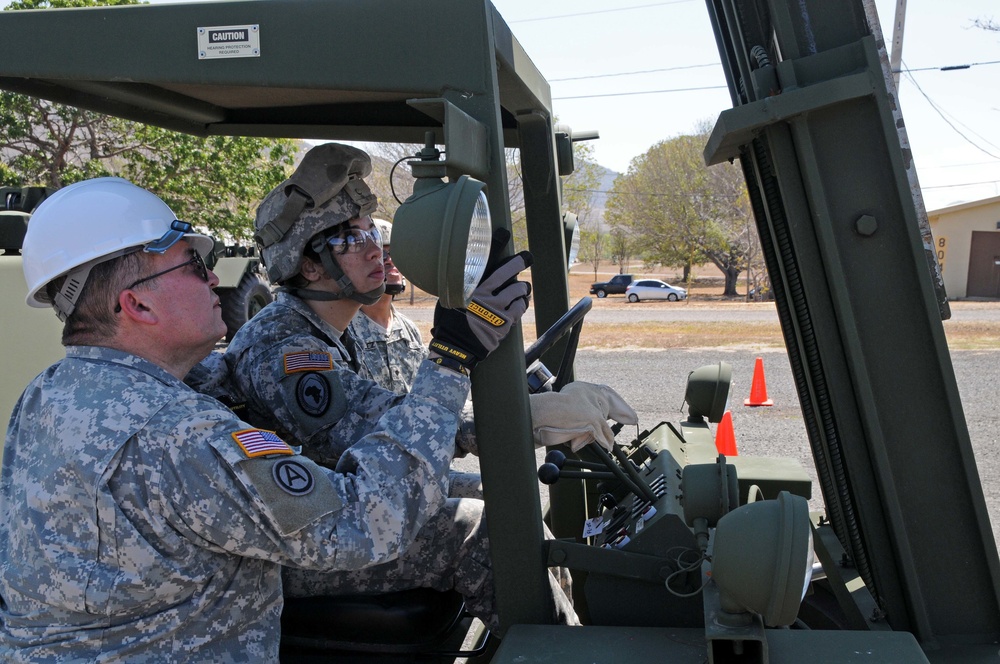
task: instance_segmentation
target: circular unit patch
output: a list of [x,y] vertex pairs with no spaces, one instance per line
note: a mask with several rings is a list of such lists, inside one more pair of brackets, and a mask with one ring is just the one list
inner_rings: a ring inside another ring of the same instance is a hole
[[287,493],[294,496],[304,496],[311,492],[315,485],[315,481],[311,472],[308,468],[299,462],[291,459],[284,459],[275,463],[272,469],[272,474],[275,481],[280,488]]
[[296,386],[296,399],[302,411],[311,416],[316,417],[322,416],[327,410],[330,404],[330,387],[325,377],[316,373],[307,373],[300,378]]

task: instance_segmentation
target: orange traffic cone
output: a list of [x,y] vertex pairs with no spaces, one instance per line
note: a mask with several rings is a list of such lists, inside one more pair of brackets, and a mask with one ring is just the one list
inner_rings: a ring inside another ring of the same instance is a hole
[[768,400],[762,358],[758,357],[756,359],[751,388],[750,397],[744,401],[744,406],[773,406],[773,401],[769,399]]
[[738,455],[734,430],[732,422],[731,412],[727,410],[724,414],[717,429],[717,433],[715,443],[719,454],[732,457]]

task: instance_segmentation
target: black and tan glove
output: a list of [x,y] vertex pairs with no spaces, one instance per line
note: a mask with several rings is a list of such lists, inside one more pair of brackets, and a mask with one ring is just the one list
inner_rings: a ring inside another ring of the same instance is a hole
[[440,357],[451,363],[457,362],[465,374],[493,351],[526,311],[529,302],[531,287],[529,283],[517,279],[518,275],[532,264],[531,252],[524,251],[501,260],[497,258],[511,234],[504,229],[497,229],[494,233],[486,271],[465,309],[449,309],[436,304],[430,347],[431,358]]

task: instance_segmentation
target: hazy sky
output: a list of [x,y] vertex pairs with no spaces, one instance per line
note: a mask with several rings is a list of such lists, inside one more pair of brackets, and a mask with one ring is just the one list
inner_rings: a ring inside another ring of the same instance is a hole
[[[594,143],[598,163],[618,171],[626,170],[631,160],[660,140],[692,131],[700,121],[713,122],[731,103],[704,0],[629,0],[613,3],[603,0],[494,0],[495,5],[542,74],[551,82],[554,109],[560,121],[578,130],[598,129],[602,138]],[[972,20],[992,17],[1000,22],[1000,7],[995,0],[908,0],[902,53],[904,67],[915,71],[900,77],[900,101],[928,210],[956,202],[1000,195],[1000,34],[972,27]],[[876,0],[886,41],[892,39],[896,0]],[[964,70],[938,71],[939,67],[983,63]]]
[[[704,0],[493,0],[539,71],[550,81],[557,118],[577,130],[599,130],[601,138],[593,144],[599,164],[624,173],[631,160],[661,140],[693,131],[700,122],[714,123],[721,111],[732,107]],[[1000,19],[998,0],[908,0],[903,49],[904,68],[914,71],[901,77],[900,100],[927,208],[932,210],[949,204],[1000,195],[1000,33],[972,27],[974,19]],[[886,40],[892,39],[896,0],[876,0]],[[974,65],[966,69],[940,71],[941,66]]]

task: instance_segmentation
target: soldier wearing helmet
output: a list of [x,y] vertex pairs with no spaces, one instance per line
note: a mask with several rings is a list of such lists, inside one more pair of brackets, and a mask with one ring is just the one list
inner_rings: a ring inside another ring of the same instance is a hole
[[[363,363],[374,381],[387,390],[401,394],[408,392],[420,363],[427,357],[427,349],[415,323],[397,310],[393,303],[394,296],[404,291],[405,279],[393,263],[391,256],[392,223],[379,219],[373,219],[382,237],[386,281],[385,294],[374,304],[362,306],[349,327],[349,333],[356,339],[363,357]],[[453,470],[450,475],[449,496],[459,498],[482,498],[483,494],[480,474]],[[475,440],[470,432],[459,441]],[[472,416],[470,409],[464,419],[471,424]],[[475,442],[466,442],[466,447],[473,447]]]
[[383,244],[383,261],[385,272],[385,294],[375,303],[362,306],[359,314],[353,318],[349,330],[357,340],[364,355],[364,363],[381,386],[396,393],[404,393],[409,391],[416,369],[427,355],[427,350],[415,323],[399,312],[393,304],[393,296],[402,292],[404,287],[404,278],[392,261],[390,242],[392,225],[386,221],[375,218],[374,223],[380,232]]
[[[150,661],[186,651],[205,661],[250,662],[277,661],[282,599],[280,572],[282,564],[311,570],[354,569],[389,561],[411,546],[416,534],[444,502],[458,414],[467,397],[470,381],[460,372],[425,361],[408,396],[388,410],[376,434],[361,439],[342,456],[346,475],[333,472],[296,453],[280,436],[242,421],[217,401],[190,389],[181,380],[226,332],[214,288],[219,282],[201,258],[213,242],[176,217],[157,196],[116,177],[71,184],[45,200],[33,214],[22,251],[30,306],[52,306],[65,324],[66,357],[32,381],[15,408],[5,441],[0,492],[0,658],[6,662],[63,661]],[[511,298],[520,301],[527,289],[515,286]]]
[[[245,324],[235,336],[224,354],[232,378],[232,394],[245,405],[246,418],[259,427],[274,430],[301,447],[304,454],[321,464],[343,469],[343,450],[376,427],[383,414],[405,396],[378,386],[361,346],[348,328],[363,304],[371,304],[383,295],[385,272],[381,231],[369,215],[377,204],[364,181],[371,168],[367,154],[347,145],[331,144],[318,145],[308,153],[291,177],[268,195],[258,209],[256,224],[263,262],[279,286],[276,299]],[[396,561],[358,571],[324,573],[288,568],[283,575],[286,597],[389,592],[419,587],[458,590],[464,597],[468,610],[492,626],[498,627],[482,500],[451,498],[422,529],[414,545]],[[504,288],[496,298],[487,287],[487,281],[500,285],[529,263],[526,252],[499,262],[495,272],[489,273],[473,297],[493,311],[503,312],[510,302]],[[477,345],[474,336],[451,335],[473,317],[462,310],[434,329],[436,345],[467,350]],[[571,624],[578,623],[571,601],[551,574],[555,621]],[[431,359],[465,372],[469,370],[457,357],[440,357],[434,352]],[[475,362],[476,351],[466,354]],[[471,417],[462,425],[471,428]]]

